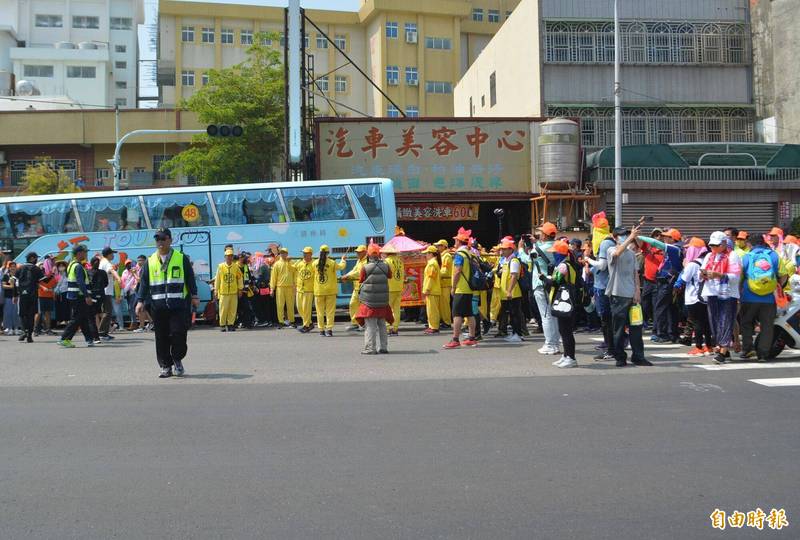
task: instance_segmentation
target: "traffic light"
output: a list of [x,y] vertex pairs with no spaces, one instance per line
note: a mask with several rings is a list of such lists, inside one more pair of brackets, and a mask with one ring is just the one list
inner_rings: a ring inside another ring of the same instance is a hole
[[243,135],[243,127],[236,125],[232,126],[223,124],[219,125],[212,124],[208,125],[206,131],[209,136],[214,137],[218,136],[221,137],[226,137],[231,136],[238,137]]

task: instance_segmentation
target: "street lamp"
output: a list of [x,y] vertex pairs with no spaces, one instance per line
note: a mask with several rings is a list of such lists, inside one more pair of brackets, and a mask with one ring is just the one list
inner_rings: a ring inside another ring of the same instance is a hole
[[505,212],[503,208],[495,208],[493,212],[498,221],[498,238],[502,240],[503,234],[503,220]]

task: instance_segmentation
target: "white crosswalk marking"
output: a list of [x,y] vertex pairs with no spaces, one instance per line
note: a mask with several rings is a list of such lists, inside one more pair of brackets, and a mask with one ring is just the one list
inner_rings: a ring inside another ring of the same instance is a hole
[[800,368],[800,362],[772,362],[770,363],[734,363],[717,365],[699,364],[692,365],[695,367],[710,371],[732,371],[737,370],[760,369]]
[[791,378],[784,378],[762,379],[750,379],[749,381],[757,384],[769,387],[777,387],[800,386],[800,377],[795,377]]

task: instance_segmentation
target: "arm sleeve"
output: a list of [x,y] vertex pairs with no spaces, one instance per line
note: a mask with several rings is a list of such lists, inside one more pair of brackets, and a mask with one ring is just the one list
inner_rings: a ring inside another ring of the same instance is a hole
[[[668,249],[669,245],[657,240],[650,237],[640,235],[636,238],[642,241],[657,249],[659,249],[665,252],[665,254]],[[676,247],[675,245],[671,247]]]
[[270,276],[269,285],[270,289],[274,289],[276,284],[277,278],[277,273],[273,267],[273,271],[272,271]]
[[185,282],[191,297],[194,298],[198,296],[197,286],[193,269],[191,262],[188,256],[184,256],[183,263],[184,268]]
[[137,296],[136,301],[139,302],[146,303],[146,299],[149,294],[149,261],[145,261],[141,268],[140,273],[140,280],[139,285],[137,289]]
[[76,270],[77,282],[78,286],[84,296],[89,296],[89,293],[85,279],[86,275],[86,272],[77,272]]
[[340,261],[336,263],[336,269],[340,271],[345,269],[346,265],[346,261],[341,261],[340,259]]

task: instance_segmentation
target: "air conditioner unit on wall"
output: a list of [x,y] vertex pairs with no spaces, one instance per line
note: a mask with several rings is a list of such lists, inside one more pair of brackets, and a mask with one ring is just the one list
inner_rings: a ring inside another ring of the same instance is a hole
[[408,86],[415,86],[415,87],[419,85],[418,79],[409,79],[406,81]]
[[405,33],[405,38],[407,43],[417,43],[417,32],[409,31]]
[[386,83],[390,86],[396,86],[399,84],[397,79],[388,79]]

